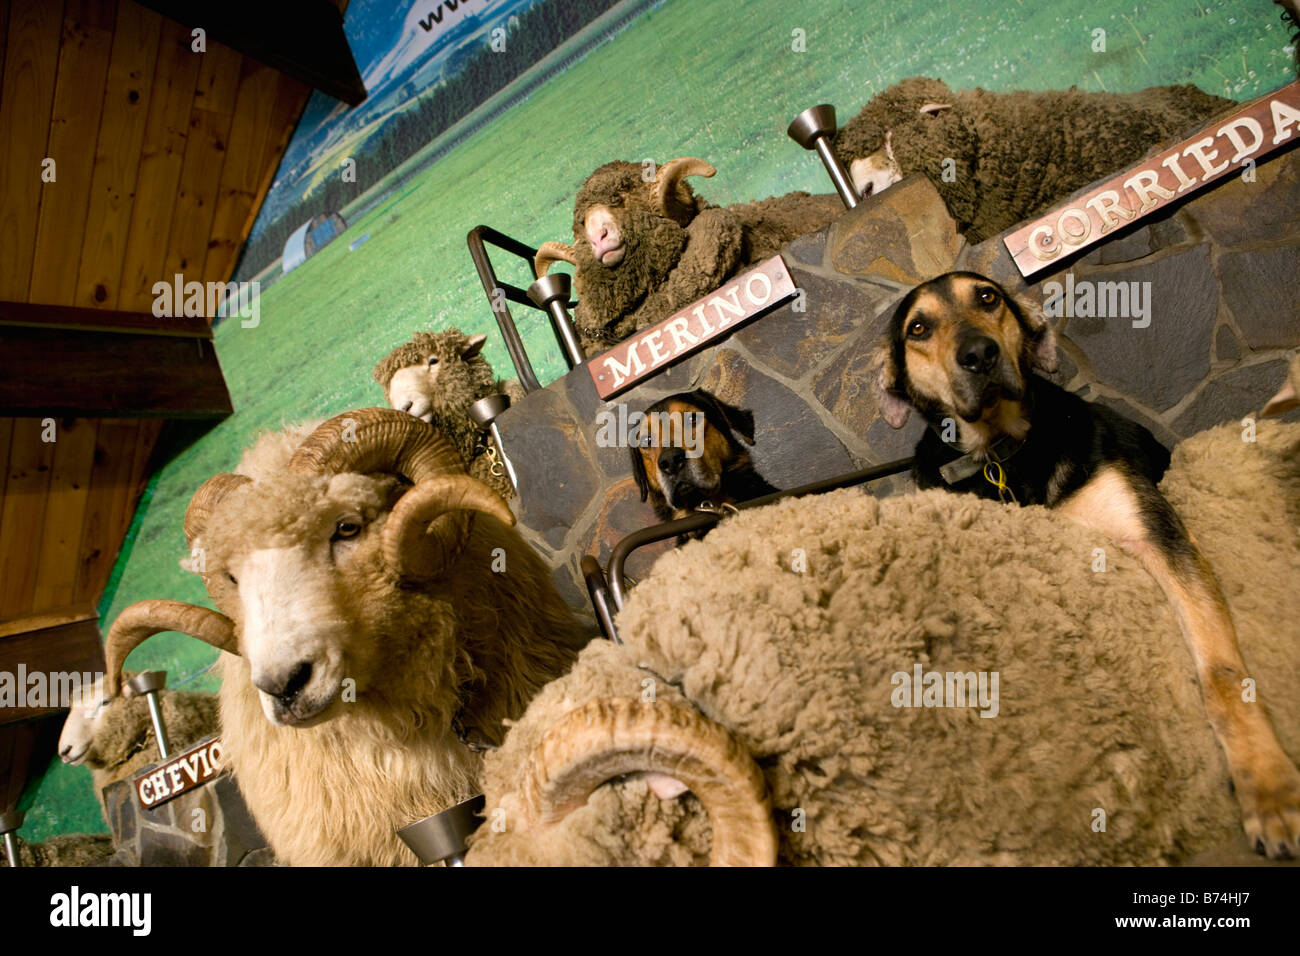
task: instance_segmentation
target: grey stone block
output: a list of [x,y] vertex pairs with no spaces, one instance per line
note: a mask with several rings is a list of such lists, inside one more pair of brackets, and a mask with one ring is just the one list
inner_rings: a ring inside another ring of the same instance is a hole
[[[1287,362],[1283,360],[1274,360],[1227,371],[1208,383],[1192,403],[1174,422],[1174,428],[1184,437],[1224,422],[1236,422],[1249,415],[1255,414],[1278,389],[1286,378]],[[1287,420],[1297,420],[1300,416],[1300,410],[1296,410],[1283,417]]]
[[1293,245],[1222,254],[1218,260],[1225,300],[1251,349],[1283,348],[1300,345],[1300,243]]

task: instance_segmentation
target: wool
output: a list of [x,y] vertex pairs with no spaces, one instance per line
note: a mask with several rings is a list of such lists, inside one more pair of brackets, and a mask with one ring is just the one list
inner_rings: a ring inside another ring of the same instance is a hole
[[[498,806],[514,819],[520,775],[544,730],[582,702],[601,696],[638,696],[651,675],[661,698],[688,701],[739,737],[758,763],[771,790],[782,863],[793,865],[1056,865],[1175,864],[1218,846],[1245,844],[1223,757],[1206,717],[1193,665],[1171,611],[1153,579],[1113,542],[1038,507],[1018,508],[935,490],[879,500],[850,489],[745,511],[721,523],[707,538],[665,554],[632,593],[617,622],[624,645],[592,644],[569,672],[541,692],[483,769],[488,818]],[[1161,486],[1215,570],[1232,612],[1245,662],[1289,756],[1300,757],[1300,641],[1300,425],[1263,421],[1250,443],[1237,424],[1223,425],[1181,443]],[[656,803],[635,780],[602,786],[584,808],[550,828],[477,832],[468,859],[473,865],[704,862],[708,851],[708,822],[698,804]],[[894,707],[895,676],[919,665],[926,671],[999,673],[998,716],[984,719],[976,708]]]

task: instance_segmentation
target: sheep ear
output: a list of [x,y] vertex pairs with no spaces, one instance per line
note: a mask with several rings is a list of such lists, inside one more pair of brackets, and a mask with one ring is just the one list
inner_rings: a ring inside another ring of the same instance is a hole
[[1059,366],[1059,360],[1056,336],[1045,315],[1041,304],[1024,294],[1008,297],[1014,304],[1028,333],[1024,345],[1025,357],[1031,367],[1047,373],[1055,372]]
[[943,112],[952,108],[952,104],[948,103],[936,103],[930,102],[922,105],[918,111],[931,116],[936,117]]
[[894,429],[903,428],[910,414],[911,408],[904,395],[898,387],[898,370],[894,361],[892,350],[887,343],[877,346],[870,361],[870,381],[876,396],[878,407],[882,418]]
[[479,354],[486,342],[487,338],[486,334],[479,334],[470,338],[467,346],[461,354],[463,359],[469,359]]

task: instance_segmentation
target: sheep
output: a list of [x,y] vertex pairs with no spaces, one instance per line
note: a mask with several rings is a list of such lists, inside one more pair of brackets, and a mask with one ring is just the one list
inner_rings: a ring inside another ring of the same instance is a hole
[[955,92],[940,80],[914,76],[876,94],[857,115],[838,131],[832,148],[848,167],[856,189],[864,196],[888,187],[909,173],[920,172],[930,176],[962,233],[974,245],[1042,212],[1079,189],[1122,170],[1162,142],[1180,136],[1235,102],[1202,92],[1192,85],[1155,87],[1128,94],[1091,93],[1072,88],[1066,91],[996,93],[980,89]]
[[1294,0],[1274,0],[1275,4],[1283,10],[1280,17],[1289,36],[1296,72],[1300,75],[1300,5]]
[[1300,406],[1300,353],[1292,358],[1288,368],[1287,377],[1276,394],[1272,396],[1261,411],[1261,417],[1278,417]]
[[[631,595],[617,622],[625,646],[591,645],[567,675],[547,685],[484,767],[487,816],[504,824],[475,832],[467,864],[703,863],[723,847],[730,861],[796,864],[1170,864],[1225,843],[1241,847],[1240,816],[1174,615],[1140,565],[1109,541],[1036,507],[1018,508],[933,490],[879,500],[851,489],[741,512],[704,539],[664,555]],[[1215,568],[1233,613],[1259,700],[1268,702],[1281,742],[1292,758],[1300,755],[1300,700],[1289,691],[1300,677],[1300,504],[1300,425],[1264,420],[1251,441],[1232,423],[1183,441],[1161,486]],[[987,677],[979,706],[928,706],[913,683],[917,670],[942,675],[938,704],[965,687],[948,676]],[[751,771],[708,730],[723,724],[761,770],[774,811],[758,824]],[[599,784],[632,771],[674,775],[696,795],[662,804],[639,778]]]
[[[54,836],[40,843],[29,843],[18,839],[19,865],[26,867],[86,867],[115,865],[111,860],[115,851],[111,837],[106,834],[67,834]],[[8,866],[6,855],[0,852],[0,867]]]
[[[106,688],[107,678],[101,675],[69,712],[58,740],[58,751],[63,763],[74,766],[86,766],[91,770],[94,788],[107,822],[103,791],[112,783],[130,779],[146,766],[158,762],[160,758],[146,697],[136,694],[124,683],[135,675],[125,672],[121,695],[110,694]],[[180,750],[217,731],[217,697],[211,694],[163,689],[157,695],[169,741],[174,750]]]
[[454,447],[436,428],[395,409],[363,409],[334,417],[299,441],[303,428],[261,439],[240,463],[250,474],[217,474],[198,489],[184,517],[192,570],[200,574],[218,611],[174,601],[144,601],[126,608],[114,623],[105,644],[110,681],[131,649],[160,629],[184,632],[221,649],[220,727],[225,751],[246,804],[279,861],[292,865],[413,865],[417,858],[394,834],[398,828],[474,795],[484,747],[496,744],[537,688],[568,668],[591,629],[573,616],[552,585],[548,568],[513,529],[513,515],[496,493],[468,475]]
[[499,448],[489,453],[491,439],[467,415],[473,402],[490,395],[504,393],[515,403],[525,395],[518,381],[496,379],[490,366],[480,353],[486,341],[486,335],[469,336],[454,327],[438,333],[419,332],[409,341],[396,347],[374,367],[373,377],[384,389],[388,405],[435,425],[451,439],[465,461],[470,475],[483,481],[508,501],[515,492],[499,461]]
[[719,208],[698,197],[685,181],[688,176],[715,176],[715,168],[701,159],[683,156],[661,166],[650,176],[650,165],[615,160],[600,167],[589,176],[576,196],[573,225],[574,244],[546,241],[538,250],[534,269],[542,276],[556,260],[574,264],[574,285],[578,298],[574,319],[583,348],[591,355],[662,319],[713,290],[746,267],[775,255],[783,245],[802,235],[821,229],[845,211],[837,196],[798,193]]

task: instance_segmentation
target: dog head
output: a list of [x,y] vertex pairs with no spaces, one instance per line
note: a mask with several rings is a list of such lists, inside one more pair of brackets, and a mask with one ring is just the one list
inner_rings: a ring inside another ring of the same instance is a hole
[[882,416],[894,428],[902,427],[914,407],[935,427],[942,427],[946,418],[954,422],[966,450],[978,450],[1005,433],[1021,438],[1029,427],[1021,405],[1032,370],[1054,371],[1057,365],[1055,337],[1038,304],[1010,295],[994,281],[973,272],[951,272],[915,287],[899,304],[873,357],[873,379]]
[[729,405],[703,390],[669,396],[650,406],[630,447],[632,468],[642,501],[650,497],[658,510],[669,510],[678,518],[707,501],[716,504],[735,499],[729,495],[726,481],[728,474],[752,467],[745,446],[754,443],[754,422],[752,412]]

